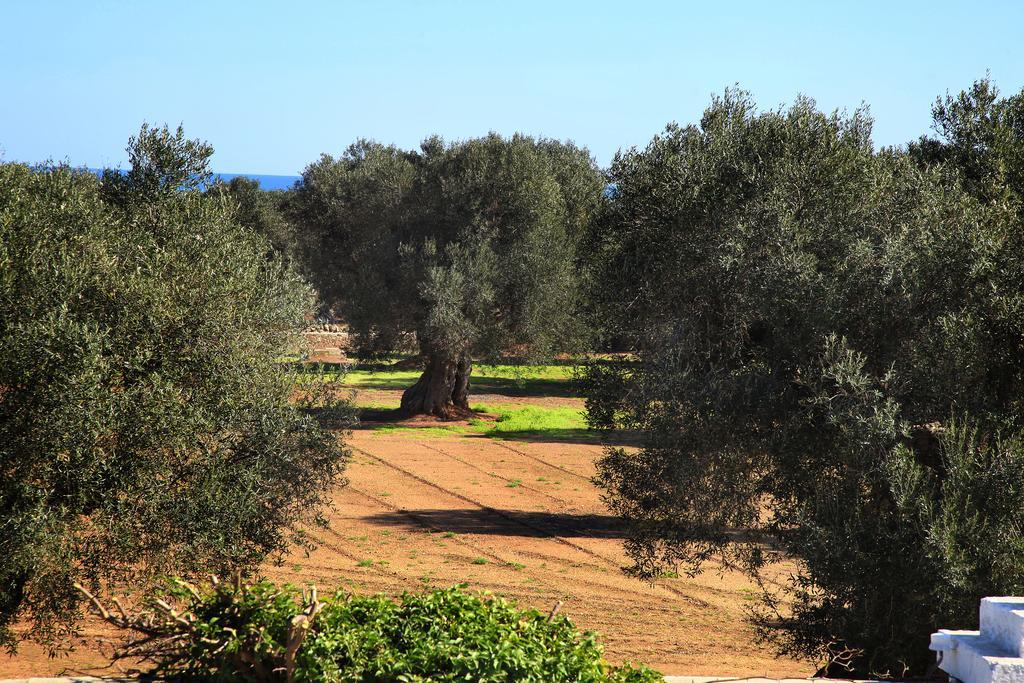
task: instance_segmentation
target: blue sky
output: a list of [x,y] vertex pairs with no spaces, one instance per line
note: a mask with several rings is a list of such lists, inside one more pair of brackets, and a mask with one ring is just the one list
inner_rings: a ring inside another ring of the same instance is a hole
[[81,166],[124,165],[124,143],[143,121],[183,123],[189,136],[207,139],[216,149],[212,167],[219,172],[295,174],[324,152],[336,154],[359,136],[411,147],[433,132],[452,138],[519,131],[577,141],[605,165],[619,148],[643,145],[670,121],[697,121],[712,95],[735,83],[751,91],[761,108],[774,108],[801,93],[814,97],[822,109],[853,108],[866,101],[876,119],[875,141],[881,145],[902,143],[928,130],[931,104],[937,95],[962,89],[988,71],[1004,93],[1024,88],[1024,2],[627,2],[558,2],[370,2],[226,2],[2,0],[0,24],[0,152],[7,161],[66,160]]

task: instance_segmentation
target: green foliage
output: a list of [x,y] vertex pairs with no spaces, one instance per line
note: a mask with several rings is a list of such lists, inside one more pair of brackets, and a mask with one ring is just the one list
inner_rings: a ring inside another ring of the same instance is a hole
[[208,183],[211,177],[209,162],[214,150],[208,143],[198,140],[186,139],[181,125],[173,133],[166,127],[152,128],[144,122],[138,136],[130,138],[127,149],[130,167],[126,173],[108,169],[103,172],[102,195],[109,204],[122,205],[155,202],[173,197],[178,191],[195,191]]
[[578,631],[567,618],[521,609],[505,599],[471,595],[454,588],[419,594],[406,593],[397,601],[381,596],[358,596],[339,593],[322,603],[313,591],[279,588],[265,581],[252,584],[220,584],[201,592],[181,582],[172,583],[168,601],[154,600],[149,611],[128,618],[107,614],[108,620],[120,627],[140,631],[142,637],[123,651],[122,656],[152,655],[157,665],[157,673],[177,680],[320,681],[384,682],[413,681],[557,681],[638,683],[660,681],[660,675],[644,667],[613,667],[603,661],[595,633]]
[[980,596],[1024,590],[1021,550],[1024,517],[1017,440],[1024,423],[1020,400],[1024,386],[1024,246],[1018,213],[995,192],[964,192],[965,176],[956,167],[923,165],[897,150],[874,151],[866,112],[826,115],[802,99],[786,110],[758,112],[745,93],[730,91],[710,105],[699,126],[670,127],[646,148],[617,156],[610,173],[615,188],[587,243],[593,248],[594,300],[608,335],[627,340],[640,352],[637,364],[594,364],[587,376],[589,418],[595,426],[639,429],[647,438],[642,452],[608,449],[598,473],[614,511],[633,523],[627,549],[639,574],[653,576],[682,564],[695,571],[713,555],[758,575],[766,563],[790,555],[800,563],[790,586],[767,589],[755,622],[786,653],[847,666],[856,674],[922,672],[928,664],[927,635],[938,626],[971,623]]
[[398,254],[402,237],[397,233],[407,221],[405,201],[416,179],[416,169],[409,153],[367,141],[360,141],[350,146],[339,160],[326,155],[305,170],[291,210],[301,238],[303,260],[320,294],[329,306],[337,307],[357,339],[359,348],[365,352],[380,352],[399,345],[402,332],[415,328],[405,304]]
[[424,382],[423,390],[445,394],[416,400],[445,414],[445,404],[465,404],[465,388],[457,385],[468,380],[468,359],[474,355],[495,356],[510,348],[535,356],[549,355],[583,336],[578,317],[579,295],[575,247],[600,199],[603,180],[587,152],[572,145],[518,135],[508,139],[495,135],[447,145],[438,138],[427,139],[415,153],[360,140],[337,159],[326,156],[306,169],[292,205],[293,219],[309,244],[308,265],[323,298],[346,320],[359,353],[373,355],[415,344],[428,360],[437,380]]
[[294,383],[277,359],[293,348],[314,300],[310,288],[257,236],[237,225],[222,204],[196,191],[191,179],[204,168],[210,148],[167,131],[144,127],[128,150],[136,166],[126,175],[106,174],[100,182],[91,173],[58,167],[32,169],[18,164],[0,164],[0,364],[0,585],[0,641],[13,648],[15,622],[24,622],[31,637],[53,643],[66,642],[80,604],[72,582],[113,589],[173,570],[182,574],[249,565],[288,546],[296,523],[310,519],[340,476],[348,453],[310,417],[288,403]]
[[257,181],[238,176],[226,183],[219,180],[209,187],[207,193],[221,197],[235,212],[235,220],[243,226],[266,238],[277,251],[295,260],[300,261],[300,247],[297,242],[294,228],[285,215],[287,205],[293,194],[290,190],[262,191]]
[[1000,98],[998,88],[986,77],[974,83],[971,88],[956,95],[938,99],[933,107],[933,126],[938,138],[924,137],[910,145],[910,155],[924,165],[944,164],[954,168],[969,192],[988,202],[1003,202],[1014,206],[1018,212],[1024,212],[1024,90],[1010,97]]

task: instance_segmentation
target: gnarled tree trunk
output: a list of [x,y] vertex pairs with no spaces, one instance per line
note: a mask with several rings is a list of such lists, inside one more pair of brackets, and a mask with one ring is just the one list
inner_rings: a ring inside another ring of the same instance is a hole
[[446,419],[453,419],[467,415],[470,411],[468,401],[468,391],[472,364],[468,354],[456,359],[439,356],[429,356],[426,368],[415,384],[404,392],[401,401],[401,409],[406,415],[427,414]]

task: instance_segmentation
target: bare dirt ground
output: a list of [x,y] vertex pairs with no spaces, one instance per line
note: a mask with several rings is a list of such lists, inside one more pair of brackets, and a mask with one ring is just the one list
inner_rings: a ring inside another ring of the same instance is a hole
[[[621,568],[629,563],[622,550],[623,531],[617,519],[609,516],[591,479],[601,449],[599,445],[545,441],[502,441],[471,433],[431,439],[408,432],[390,435],[358,428],[349,439],[355,455],[347,471],[350,484],[336,492],[328,527],[311,532],[320,547],[308,555],[298,551],[264,570],[274,580],[361,592],[394,594],[464,583],[471,589],[500,594],[545,611],[561,600],[561,612],[581,627],[600,631],[609,661],[642,661],[667,674],[735,676],[805,677],[814,673],[811,665],[775,658],[767,648],[755,645],[743,612],[755,595],[754,586],[740,575],[709,570],[696,577],[665,578],[652,585],[626,576]],[[0,655],[0,678],[53,675],[66,672],[118,673],[95,669],[104,662],[102,627],[91,624],[75,654],[52,660],[39,647],[25,646],[15,659]],[[361,401],[396,401],[401,392],[376,391],[360,396]],[[516,398],[516,403],[544,403],[545,399]]]
[[492,440],[475,434],[423,440],[356,430],[351,441],[356,455],[349,469],[350,485],[337,493],[328,531],[316,532],[320,547],[308,556],[296,554],[267,572],[277,579],[345,588],[353,591],[397,593],[466,582],[470,589],[492,591],[545,611],[562,600],[561,612],[580,626],[601,632],[610,661],[641,661],[670,674],[789,677],[812,675],[811,666],[773,657],[768,650],[754,646],[743,613],[755,591],[744,577],[710,570],[695,578],[665,578],[653,585],[623,575],[622,526],[608,514],[590,480],[601,447],[587,444]]

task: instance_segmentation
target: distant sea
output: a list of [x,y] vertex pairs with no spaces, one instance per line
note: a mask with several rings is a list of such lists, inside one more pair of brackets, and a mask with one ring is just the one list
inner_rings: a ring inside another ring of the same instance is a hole
[[[258,182],[262,190],[277,190],[288,189],[292,187],[302,177],[298,175],[275,175],[240,173],[213,173],[215,179],[220,179],[225,182],[229,182],[234,178],[241,177],[249,178]],[[89,170],[98,175],[103,174],[103,169],[90,168]]]

